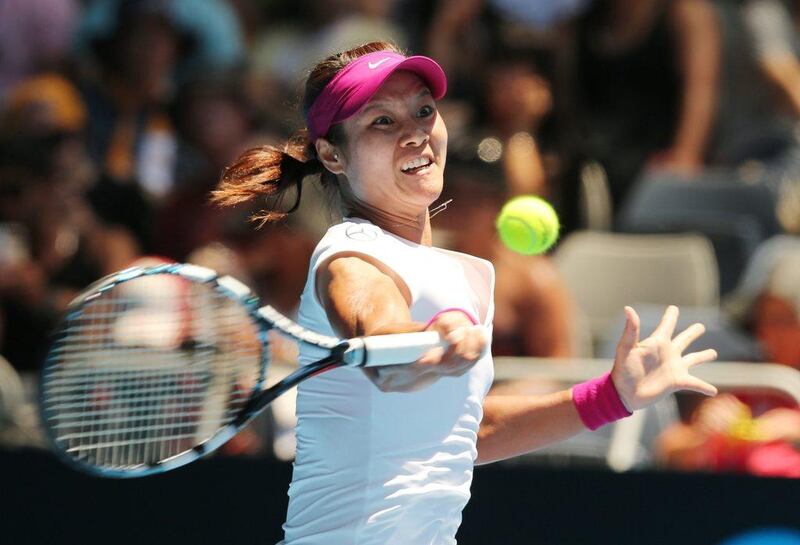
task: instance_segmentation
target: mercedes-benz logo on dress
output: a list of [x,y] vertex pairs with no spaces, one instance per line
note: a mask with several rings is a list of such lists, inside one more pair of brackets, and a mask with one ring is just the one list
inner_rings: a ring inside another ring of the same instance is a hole
[[376,228],[374,226],[359,224],[355,224],[347,227],[346,232],[346,236],[352,240],[361,241],[366,241],[375,240],[378,235]]

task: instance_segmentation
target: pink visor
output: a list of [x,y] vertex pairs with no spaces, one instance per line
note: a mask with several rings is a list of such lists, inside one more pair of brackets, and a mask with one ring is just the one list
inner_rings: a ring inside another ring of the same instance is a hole
[[438,100],[444,96],[447,88],[446,76],[438,63],[428,57],[420,56],[407,57],[391,51],[378,51],[360,57],[350,63],[329,82],[312,105],[307,115],[307,123],[309,131],[309,137],[312,142],[328,133],[332,125],[339,123],[357,113],[371,98],[387,78],[397,70],[405,70],[415,73],[427,84],[434,99]]

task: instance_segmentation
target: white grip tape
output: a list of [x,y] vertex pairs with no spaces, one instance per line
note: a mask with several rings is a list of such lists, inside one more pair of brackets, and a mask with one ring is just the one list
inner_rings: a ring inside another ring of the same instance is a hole
[[439,346],[446,348],[449,344],[442,339],[437,332],[429,331],[428,332],[393,334],[370,336],[361,338],[366,352],[366,361],[362,366],[366,367],[408,363],[416,361],[432,348]]

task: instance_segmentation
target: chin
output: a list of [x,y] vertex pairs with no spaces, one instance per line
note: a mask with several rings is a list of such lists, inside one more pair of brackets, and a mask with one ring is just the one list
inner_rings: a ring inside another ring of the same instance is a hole
[[426,206],[431,204],[437,200],[441,194],[443,189],[443,177],[439,174],[433,173],[429,175],[419,177],[415,184],[414,191],[419,194],[421,199],[426,205]]

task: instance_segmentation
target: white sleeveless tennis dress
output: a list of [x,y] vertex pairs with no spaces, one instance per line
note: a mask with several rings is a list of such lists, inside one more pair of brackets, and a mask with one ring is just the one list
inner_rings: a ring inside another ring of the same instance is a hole
[[[300,384],[297,399],[297,452],[289,495],[288,516],[284,525],[285,545],[454,545],[462,511],[469,498],[482,405],[493,378],[492,358],[488,352],[462,377],[445,377],[420,391],[400,393],[381,392],[359,369],[337,369],[308,380]],[[342,252],[356,252],[372,256],[396,272],[406,283],[412,295],[411,314],[414,321],[425,322],[440,310],[456,306],[470,311],[483,325],[492,326],[494,271],[490,262],[463,254],[415,244],[388,233],[365,220],[349,219],[330,228],[314,251],[297,321],[311,330],[330,335],[335,334],[316,295],[314,281],[317,266],[332,255]],[[304,347],[299,356],[302,365],[325,355]]]

